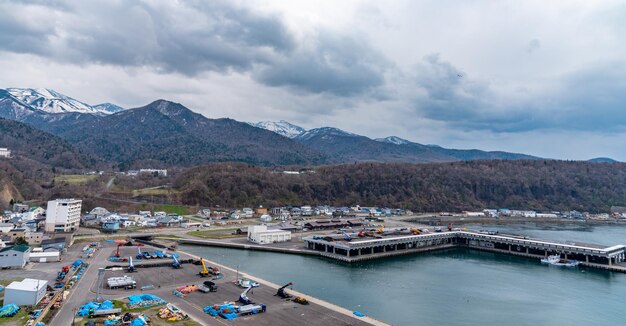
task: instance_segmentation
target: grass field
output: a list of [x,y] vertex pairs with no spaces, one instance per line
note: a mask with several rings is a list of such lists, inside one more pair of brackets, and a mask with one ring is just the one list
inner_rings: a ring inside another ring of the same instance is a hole
[[181,215],[186,215],[190,214],[191,213],[189,212],[194,210],[190,208],[185,206],[179,205],[154,205],[153,210],[154,211],[163,211],[167,213],[171,213]]
[[186,234],[197,237],[209,239],[223,239],[241,237],[241,235],[234,235],[231,233],[239,228],[224,228],[222,229],[217,229],[198,231],[191,231],[186,233]]
[[54,181],[58,183],[77,184],[83,184],[95,179],[98,177],[95,175],[59,175],[54,178]]
[[174,190],[168,187],[159,186],[157,187],[145,188],[141,189],[137,189],[132,191],[133,196],[148,196],[153,195],[157,196],[162,195],[167,195],[174,194],[178,192],[177,190]]

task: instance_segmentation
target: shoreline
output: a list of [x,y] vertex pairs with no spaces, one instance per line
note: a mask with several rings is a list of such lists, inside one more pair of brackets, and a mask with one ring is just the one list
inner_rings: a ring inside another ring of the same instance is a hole
[[434,223],[438,223],[442,225],[450,223],[454,225],[479,224],[513,225],[533,224],[542,225],[565,225],[569,224],[578,225],[613,225],[626,226],[626,220],[617,220],[613,219],[609,220],[577,219],[551,218],[486,218],[464,217],[436,216],[423,216],[421,217],[409,217],[391,221],[397,221],[427,225],[434,225]]
[[[381,326],[389,326],[390,324],[385,323],[367,315],[363,317],[357,317],[352,311],[321,299],[290,289],[289,291],[295,296],[302,296],[312,303],[317,304],[334,311],[358,320],[366,322],[372,325]],[[245,272],[240,271],[238,272],[242,277],[250,279],[256,282],[267,286],[274,289],[278,290],[281,286],[266,280],[249,274]],[[232,272],[237,272],[237,270],[225,265],[216,263],[217,262],[202,258],[203,259],[209,263]],[[184,254],[198,260],[202,259],[198,256],[190,253],[189,252],[177,249],[176,251]]]

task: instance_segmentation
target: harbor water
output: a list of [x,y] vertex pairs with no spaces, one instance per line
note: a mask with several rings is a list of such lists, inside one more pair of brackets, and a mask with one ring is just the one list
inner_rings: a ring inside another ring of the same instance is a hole
[[[562,268],[544,265],[537,260],[465,249],[457,249],[387,258],[359,263],[347,264],[316,257],[187,245],[180,249],[246,272],[278,284],[294,283],[294,289],[352,310],[356,310],[394,325],[468,325],[472,324],[489,325],[616,325],[626,323],[626,274],[586,268]],[[551,240],[605,244],[605,245],[626,244],[626,226],[590,226],[564,225],[547,227],[535,225],[516,225],[512,226],[472,226],[475,230],[481,228]]]

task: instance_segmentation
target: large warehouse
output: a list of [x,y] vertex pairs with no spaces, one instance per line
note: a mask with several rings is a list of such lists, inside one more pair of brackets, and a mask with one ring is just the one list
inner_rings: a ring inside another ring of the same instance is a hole
[[262,244],[291,241],[291,232],[278,229],[268,230],[267,226],[263,225],[257,226],[248,226],[248,240],[255,243]]
[[31,279],[27,278],[20,282],[13,282],[5,288],[4,300],[4,304],[15,304],[19,306],[34,305],[38,304],[41,299],[45,296],[46,292],[47,281],[43,280]]

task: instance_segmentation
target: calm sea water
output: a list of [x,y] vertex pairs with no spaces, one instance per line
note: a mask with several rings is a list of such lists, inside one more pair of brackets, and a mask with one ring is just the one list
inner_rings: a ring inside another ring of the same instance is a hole
[[[472,325],[626,325],[626,274],[616,273],[583,268],[567,269],[543,265],[537,260],[459,249],[397,257],[349,265],[320,258],[232,249],[189,246],[184,245],[181,249],[247,272],[278,284],[294,282],[294,289],[353,310],[357,310],[394,325]],[[544,227],[533,225],[514,226],[476,226],[546,239],[575,241],[610,245],[626,243],[626,226],[605,226],[589,227],[572,226]]]

